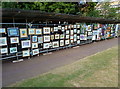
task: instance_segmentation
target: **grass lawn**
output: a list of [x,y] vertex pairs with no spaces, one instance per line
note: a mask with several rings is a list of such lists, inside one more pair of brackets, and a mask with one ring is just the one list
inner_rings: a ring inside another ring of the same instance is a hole
[[58,68],[55,69],[41,75],[30,79],[19,82],[13,85],[10,86],[13,87],[117,87],[118,85],[118,47],[115,47],[108,49],[102,52],[97,53],[93,55],[80,60],[68,65]]

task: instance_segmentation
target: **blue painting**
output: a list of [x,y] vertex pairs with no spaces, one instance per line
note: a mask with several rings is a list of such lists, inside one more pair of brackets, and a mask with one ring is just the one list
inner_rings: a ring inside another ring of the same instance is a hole
[[8,34],[8,36],[19,36],[19,32],[18,28],[7,28]]

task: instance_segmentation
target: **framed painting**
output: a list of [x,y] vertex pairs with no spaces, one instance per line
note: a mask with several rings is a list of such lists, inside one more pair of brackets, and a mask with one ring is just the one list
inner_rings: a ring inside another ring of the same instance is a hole
[[36,49],[32,50],[32,55],[36,55],[39,54],[39,49]]
[[5,54],[8,53],[8,49],[6,48],[1,48],[0,51],[1,54]]
[[64,40],[60,40],[60,46],[64,46]]
[[26,50],[22,51],[22,57],[26,57],[30,56],[30,50]]
[[74,31],[72,29],[70,33],[72,36],[74,33]]
[[22,47],[23,48],[27,48],[31,47],[31,41],[29,40],[23,40],[25,41],[21,41]]
[[77,41],[77,34],[74,34],[74,41]]
[[93,26],[89,25],[87,26],[86,27],[87,32],[88,31],[92,31],[92,27]]
[[7,44],[7,38],[5,37],[0,37],[0,46],[6,46]]
[[71,29],[71,25],[68,25],[68,29]]
[[60,34],[60,39],[64,39],[65,34],[64,36],[64,34]]
[[80,44],[80,40],[77,40],[77,44]]
[[29,28],[28,31],[29,35],[34,35],[35,33],[35,28]]
[[75,42],[73,41],[75,40],[70,40],[71,43]]
[[50,34],[50,29],[51,31],[50,27],[43,27],[43,33],[46,34]]
[[80,34],[80,30],[77,30],[77,34]]
[[77,29],[74,29],[74,33],[77,33]]
[[65,27],[62,27],[62,31],[64,32],[65,31]]
[[61,26],[59,24],[58,29],[59,30],[61,30]]
[[58,27],[54,27],[54,31],[58,31]]
[[84,40],[85,39],[85,35],[84,34],[80,34],[80,40]]
[[66,30],[66,34],[69,34],[69,30]]
[[43,42],[43,37],[41,36],[42,37],[38,37],[38,44],[44,43]]
[[11,37],[10,40],[11,44],[18,43],[19,43],[19,38],[17,37]]
[[28,37],[27,33],[27,29],[20,29],[20,36],[21,38]]
[[43,46],[44,49],[46,49],[50,48],[50,43],[44,43]]
[[35,29],[36,35],[42,35],[42,29]]
[[68,28],[68,27],[69,26],[65,25],[65,30],[69,29]]
[[32,42],[37,42],[37,38],[38,40],[37,36],[32,36]]
[[80,36],[77,36],[77,39],[80,39]]
[[66,39],[69,39],[69,35],[66,35]]
[[54,40],[54,35],[51,35],[51,40]]
[[88,35],[92,35],[92,32],[88,32]]
[[73,36],[70,36],[70,39],[73,39]]
[[77,28],[80,28],[80,25],[78,23]]
[[70,44],[70,40],[65,40],[65,45],[66,45]]
[[51,27],[51,31],[53,34],[54,31],[53,27]]
[[38,48],[38,43],[32,43],[32,48]]
[[59,41],[54,41],[56,42],[52,42],[52,47],[55,48],[59,47]]
[[16,53],[17,51],[17,47],[11,47],[10,49],[10,53]]
[[0,33],[6,33],[6,29],[4,28],[0,28]]
[[59,34],[55,34],[55,39],[59,39]]
[[17,28],[7,28],[8,34],[8,36],[19,36],[19,29]]
[[50,35],[45,35],[44,38],[44,42],[50,42]]
[[77,25],[75,23],[74,28],[77,28]]

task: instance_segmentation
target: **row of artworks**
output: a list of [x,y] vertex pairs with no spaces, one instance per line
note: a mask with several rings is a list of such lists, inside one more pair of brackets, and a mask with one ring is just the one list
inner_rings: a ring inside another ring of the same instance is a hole
[[31,55],[35,55],[39,54],[40,50],[53,49],[66,46],[73,44],[78,45],[85,41],[89,40],[93,41],[94,40],[99,40],[108,38],[117,36],[117,30],[119,29],[116,29],[117,25],[115,24],[90,24],[88,25],[84,23],[85,24],[76,24],[72,25],[72,24],[61,26],[63,25],[59,25],[54,27],[50,27],[34,28],[22,28],[14,27],[4,28],[0,28],[0,34],[2,34],[0,38],[0,48],[1,46],[0,53],[1,55],[16,54],[17,52],[21,52],[22,53],[22,57],[27,57]]

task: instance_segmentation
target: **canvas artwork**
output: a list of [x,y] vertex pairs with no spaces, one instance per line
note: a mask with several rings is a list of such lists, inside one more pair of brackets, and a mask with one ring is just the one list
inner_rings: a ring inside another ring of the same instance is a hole
[[32,50],[32,55],[36,55],[39,54],[39,49],[36,49]]
[[70,39],[73,39],[73,36],[70,36]]
[[36,35],[42,35],[42,29],[36,29],[35,32],[36,30]]
[[58,27],[54,27],[54,31],[58,31]]
[[53,27],[51,27],[51,31],[53,34],[54,31]]
[[71,30],[71,35],[75,34],[74,33],[74,32],[75,31]]
[[7,28],[8,34],[8,36],[19,36],[19,29],[17,28]]
[[16,53],[17,51],[17,47],[11,47],[10,49],[10,53]]
[[65,29],[65,27],[62,27],[62,31],[66,30]]
[[51,40],[54,40],[54,35],[51,35]]
[[54,41],[56,42],[52,42],[52,47],[54,48],[59,47],[59,41]]
[[64,40],[60,40],[60,46],[64,46]]
[[80,34],[80,40],[84,40],[85,39],[85,35],[84,34]]
[[60,39],[64,39],[64,36],[66,35],[62,34],[60,35]]
[[20,36],[21,38],[26,37],[28,37],[27,33],[27,29],[20,29]]
[[0,46],[6,46],[7,44],[7,38],[5,37],[0,37]]
[[30,40],[23,40],[25,41],[21,41],[22,47],[23,48],[27,48],[31,47],[31,43]]
[[55,39],[59,39],[59,34],[55,34]]
[[69,35],[66,35],[66,39],[69,39]]
[[11,44],[18,43],[19,43],[19,38],[17,37],[11,37],[10,40]]
[[50,27],[43,27],[43,33],[46,34],[50,34],[50,29],[51,31]]
[[65,40],[65,44],[68,45],[70,43],[69,40]]
[[38,40],[37,36],[32,36],[32,42],[37,42],[37,38]]
[[38,41],[39,45],[41,43],[43,43],[43,37],[41,36],[42,37],[38,37]]
[[44,49],[46,49],[50,47],[50,43],[44,43],[43,46]]
[[77,33],[77,29],[74,29],[74,33]]
[[71,28],[74,28],[74,25],[71,25]]
[[22,55],[23,57],[27,57],[30,56],[30,50],[24,50],[23,52],[22,50]]
[[34,35],[35,33],[35,28],[29,28],[28,31],[29,35]]
[[32,48],[38,48],[38,43],[32,43]]
[[50,42],[50,35],[45,35],[44,38],[44,42]]
[[66,30],[66,34],[69,34],[69,30]]
[[6,48],[1,48],[0,50],[0,54],[3,54],[8,53],[8,49]]
[[88,32],[88,35],[92,35],[92,32]]
[[6,33],[6,29],[4,28],[0,28],[0,33]]

